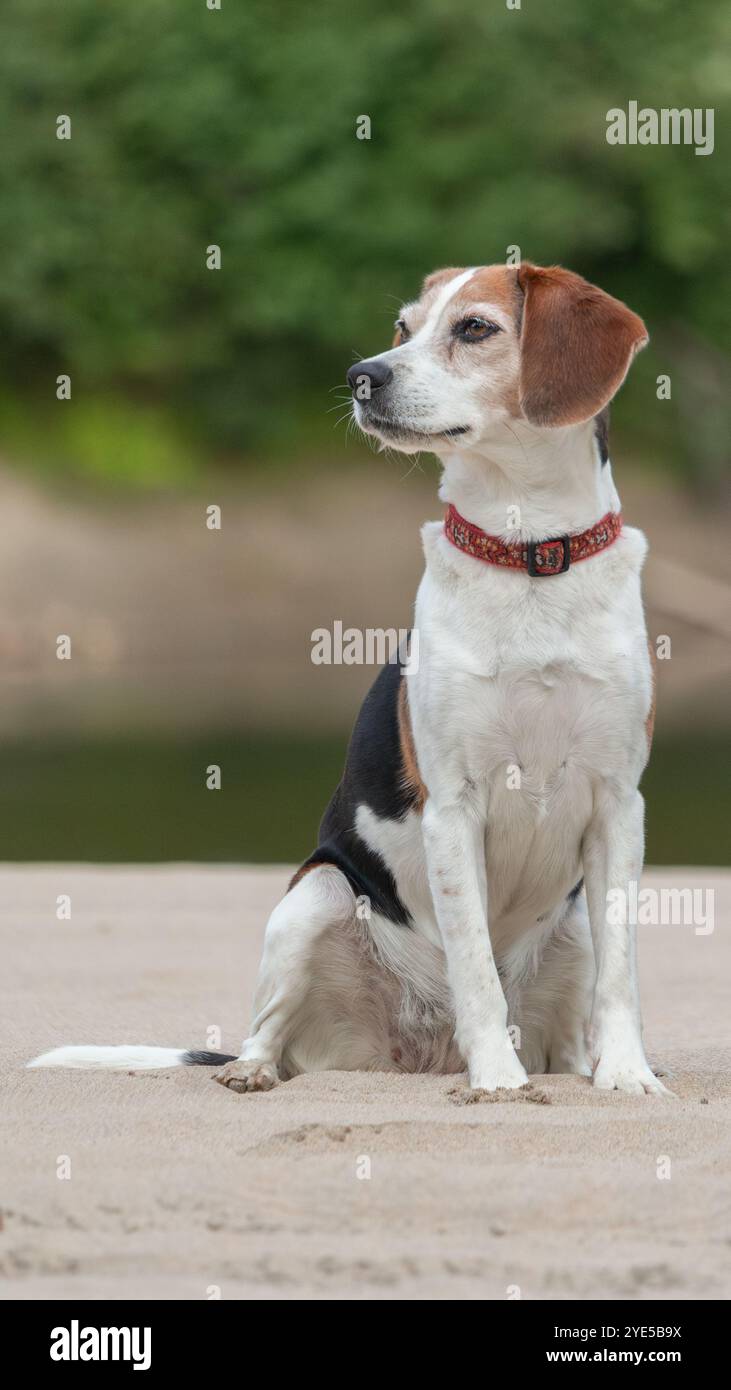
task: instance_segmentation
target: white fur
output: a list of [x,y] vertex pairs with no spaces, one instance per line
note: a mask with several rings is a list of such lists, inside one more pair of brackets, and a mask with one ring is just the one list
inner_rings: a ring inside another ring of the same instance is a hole
[[183,1065],[184,1049],[178,1049],[132,1045],[113,1046],[63,1046],[39,1056],[26,1065],[31,1068],[64,1067],[62,1068],[140,1070],[169,1068]]

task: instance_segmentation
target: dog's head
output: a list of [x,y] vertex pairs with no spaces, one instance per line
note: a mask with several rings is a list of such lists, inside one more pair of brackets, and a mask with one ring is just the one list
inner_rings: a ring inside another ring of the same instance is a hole
[[440,454],[454,448],[479,446],[499,422],[522,418],[535,426],[560,427],[590,420],[606,406],[624,380],[635,352],[649,339],[643,321],[623,304],[577,275],[558,267],[543,268],[526,263],[517,268],[496,265],[465,270],[445,269],[427,277],[419,299],[400,310],[393,347],[379,355],[354,364],[347,375],[353,393],[355,418],[364,431],[405,452],[429,449]]

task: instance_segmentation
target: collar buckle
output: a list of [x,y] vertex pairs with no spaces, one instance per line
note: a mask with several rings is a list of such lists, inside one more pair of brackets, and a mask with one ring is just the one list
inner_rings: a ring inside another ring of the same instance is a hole
[[526,548],[528,573],[534,577],[546,577],[566,572],[570,565],[570,540],[568,534],[560,537],[542,541],[528,543]]

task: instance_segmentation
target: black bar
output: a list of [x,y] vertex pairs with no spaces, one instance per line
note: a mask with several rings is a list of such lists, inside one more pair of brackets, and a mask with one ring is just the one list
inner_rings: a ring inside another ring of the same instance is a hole
[[[141,1366],[136,1380],[183,1371],[187,1379],[223,1366],[241,1364],[241,1373],[248,1381],[251,1370],[249,1351],[258,1360],[265,1353],[270,1318],[291,1318],[295,1310],[277,1303],[268,1316],[259,1306],[253,1315],[237,1301],[201,1299],[195,1302],[7,1302],[0,1305],[0,1341],[6,1365],[17,1362],[25,1376],[39,1374],[44,1385],[69,1372],[80,1382],[99,1373],[134,1376],[135,1361]],[[617,1367],[634,1371],[650,1367],[672,1374],[679,1369],[708,1370],[719,1364],[727,1304],[715,1300],[701,1303],[672,1301],[534,1302],[519,1300],[485,1304],[481,1312],[471,1307],[440,1316],[436,1345],[444,1357],[450,1347],[460,1362],[467,1345],[471,1360],[482,1352],[487,1374],[491,1364],[491,1338],[503,1368],[509,1365],[514,1376],[532,1369],[561,1374],[567,1368]],[[370,1349],[375,1374],[389,1375],[387,1349],[372,1337],[373,1310],[359,1326],[357,1368],[360,1375]],[[313,1337],[311,1327],[305,1345],[297,1338],[298,1357],[306,1349],[313,1374],[320,1347],[324,1375],[343,1327],[333,1329],[333,1348]],[[277,1375],[281,1375],[281,1339],[277,1337]],[[435,1345],[433,1324],[422,1349]],[[128,1359],[101,1359],[105,1346],[109,1357],[126,1352]],[[374,1316],[388,1318],[387,1300]],[[400,1325],[412,1316],[400,1305]],[[461,1319],[470,1318],[470,1331],[465,1338]],[[410,1355],[421,1349],[409,1336]],[[52,1347],[69,1359],[53,1359]],[[119,1329],[111,1337],[100,1329]]]

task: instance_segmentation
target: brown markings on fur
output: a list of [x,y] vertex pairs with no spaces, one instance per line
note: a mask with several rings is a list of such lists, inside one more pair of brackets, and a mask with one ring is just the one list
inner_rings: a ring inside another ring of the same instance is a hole
[[[591,420],[605,408],[623,382],[635,353],[649,341],[645,325],[627,306],[574,273],[557,266],[543,268],[524,262],[518,269],[501,264],[480,267],[455,296],[452,305],[457,312],[481,301],[497,305],[511,317],[520,347],[520,380],[505,389],[504,404],[512,415],[521,415],[535,425],[560,426]],[[449,267],[434,272],[425,279],[419,301],[408,307],[411,331],[418,331],[431,303],[447,282],[464,273],[465,268]],[[392,344],[397,347],[403,341],[398,330]]]
[[[453,302],[458,308],[478,299],[482,299],[499,305],[514,316],[517,330],[519,326],[522,297],[517,285],[516,272],[503,265],[494,265],[477,269],[472,277],[456,296]],[[421,327],[433,302],[442,288],[451,280],[464,274],[468,267],[451,267],[438,270],[427,276],[423,283],[419,299],[404,307],[404,313],[408,313],[412,334]],[[398,330],[391,346],[400,346],[401,338]]]
[[650,709],[645,724],[645,728],[648,744],[648,756],[651,749],[653,737],[656,711],[657,679],[657,659],[655,650],[651,640],[648,638],[648,650],[650,659],[651,671],[652,689]]
[[463,286],[455,296],[452,303],[456,308],[480,301],[496,304],[513,317],[517,327],[520,321],[521,297],[517,281],[516,271],[504,265],[490,265],[477,270],[470,280]]
[[449,280],[454,278],[459,275],[464,273],[467,267],[457,268],[451,267],[438,270],[426,276],[423,283],[421,292],[422,296],[440,288]]
[[289,883],[286,891],[289,892],[311,871],[322,866],[323,861],[304,863],[294,874]]
[[403,786],[411,793],[415,810],[422,810],[428,796],[428,791],[420,776],[410,720],[406,679],[402,676],[400,682],[397,707],[399,739],[401,752]]
[[[468,310],[470,306],[482,302],[500,308],[512,319],[515,339],[519,339],[523,297],[518,285],[516,269],[501,265],[490,265],[479,269],[457,293],[450,305],[457,315]],[[517,371],[511,372],[502,392],[502,403],[512,417],[518,417],[521,413]]]
[[624,380],[634,354],[649,341],[644,322],[623,304],[577,275],[558,266],[542,268],[524,262],[517,271],[517,281],[525,296],[521,344],[521,406],[524,416],[533,424],[555,426],[574,424],[592,418],[608,403]]
[[[409,338],[419,331],[426,319],[428,311],[440,288],[448,281],[463,272],[458,268],[446,268],[434,272],[425,278],[418,299],[402,306],[402,314],[408,318]],[[398,347],[404,340],[397,328],[391,347]]]
[[[436,271],[427,276],[424,281],[418,299],[402,306],[402,313],[409,317],[409,336],[413,336],[420,328],[425,320],[430,304],[436,297],[438,290],[449,280],[464,272],[458,268],[445,268]],[[396,329],[391,348],[401,346],[404,340],[399,329]]]

